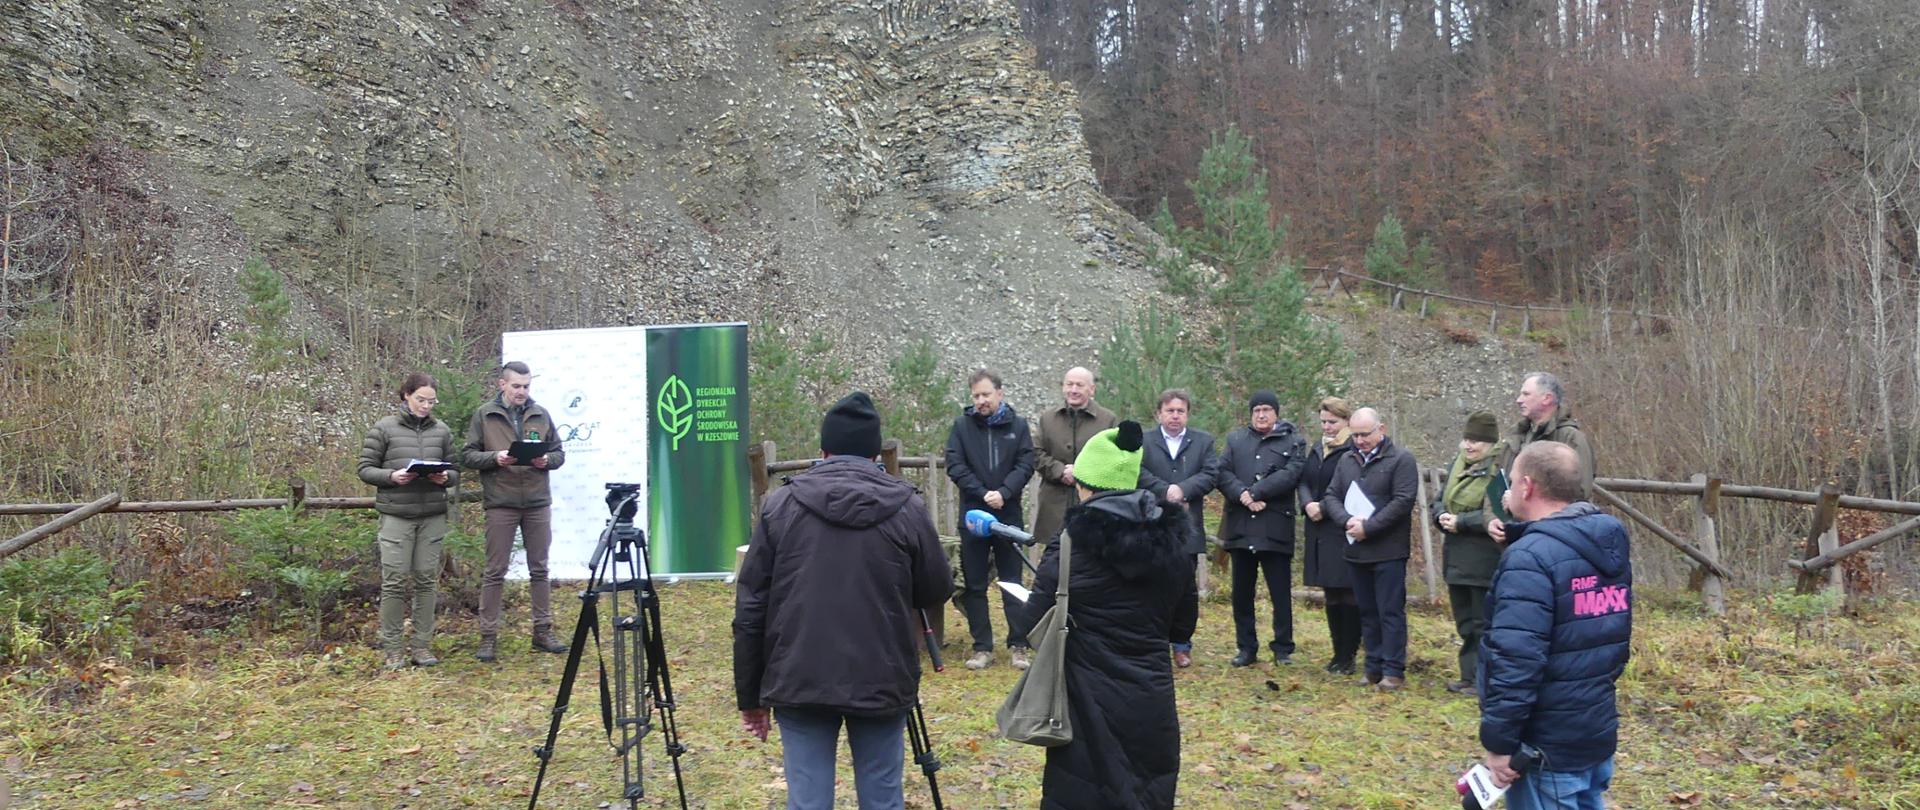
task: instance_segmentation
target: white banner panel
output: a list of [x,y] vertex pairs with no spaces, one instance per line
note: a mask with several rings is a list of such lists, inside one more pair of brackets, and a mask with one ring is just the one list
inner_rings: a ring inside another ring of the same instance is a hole
[[[502,360],[527,362],[533,373],[531,397],[551,413],[567,459],[551,476],[553,531],[550,567],[551,579],[582,580],[588,577],[590,557],[609,516],[605,501],[605,484],[612,481],[643,484],[636,526],[647,527],[646,493],[647,425],[646,346],[644,326],[503,333]],[[526,579],[524,550],[516,549],[509,577]]]

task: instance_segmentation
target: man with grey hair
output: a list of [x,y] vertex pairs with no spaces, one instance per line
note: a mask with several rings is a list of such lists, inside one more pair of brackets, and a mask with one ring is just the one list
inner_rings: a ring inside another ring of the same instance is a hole
[[[1554,441],[1567,445],[1577,453],[1582,480],[1581,498],[1590,497],[1596,466],[1591,440],[1564,401],[1564,386],[1558,377],[1548,372],[1536,371],[1524,375],[1520,391],[1514,402],[1522,418],[1508,431],[1506,449],[1498,462],[1500,469],[1509,470],[1518,454],[1529,444],[1541,441]],[[1497,541],[1507,542],[1504,526],[1497,518],[1488,523],[1489,534]]]

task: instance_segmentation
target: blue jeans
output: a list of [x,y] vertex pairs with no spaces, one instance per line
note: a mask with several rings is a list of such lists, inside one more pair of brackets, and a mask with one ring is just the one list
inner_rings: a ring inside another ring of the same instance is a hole
[[830,810],[834,807],[835,765],[840,725],[844,722],[852,756],[859,810],[900,810],[904,807],[902,779],[906,714],[880,718],[855,716],[820,710],[777,708],[774,713],[779,726],[788,792],[787,810]]
[[1604,795],[1609,788],[1614,769],[1613,757],[1601,763],[1590,768],[1573,772],[1535,770],[1525,774],[1510,787],[1505,797],[1509,810],[1606,810]]

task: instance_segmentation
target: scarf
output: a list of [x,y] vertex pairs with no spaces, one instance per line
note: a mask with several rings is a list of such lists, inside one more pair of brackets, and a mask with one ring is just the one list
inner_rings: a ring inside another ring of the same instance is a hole
[[1469,461],[1464,453],[1459,454],[1453,462],[1443,493],[1443,503],[1445,511],[1456,515],[1466,512],[1482,509],[1485,505],[1487,489],[1492,480],[1493,465],[1500,456],[1503,445],[1497,443],[1478,461]]

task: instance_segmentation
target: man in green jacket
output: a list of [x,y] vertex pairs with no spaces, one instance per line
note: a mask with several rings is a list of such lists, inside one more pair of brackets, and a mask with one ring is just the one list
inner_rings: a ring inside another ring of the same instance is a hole
[[[526,552],[532,620],[532,649],[564,654],[569,647],[553,637],[548,560],[552,537],[548,473],[564,464],[565,456],[550,414],[530,398],[531,371],[525,363],[516,361],[502,365],[497,382],[499,394],[479,407],[471,419],[461,460],[464,466],[477,470],[483,487],[487,563],[482,582],[480,617],[481,642],[475,656],[484,663],[495,660],[505,574],[509,566],[516,531],[521,535]],[[524,462],[508,452],[516,441],[545,442],[551,449]]]
[[1082,366],[1067,371],[1062,382],[1063,404],[1042,412],[1033,423],[1036,471],[1041,479],[1034,522],[1034,537],[1043,544],[1049,540],[1063,528],[1066,511],[1078,502],[1072,463],[1091,438],[1102,431],[1117,426],[1117,415],[1094,401],[1095,383],[1092,372]]
[[[1592,442],[1565,402],[1564,386],[1557,376],[1547,372],[1531,372],[1525,375],[1515,403],[1522,417],[1508,432],[1505,449],[1499,457],[1498,470],[1510,470],[1514,460],[1527,444],[1542,441],[1552,441],[1565,444],[1574,449],[1578,457],[1582,478],[1581,498],[1589,499],[1596,474],[1596,463]],[[1495,518],[1487,523],[1488,534],[1496,541],[1506,542],[1504,523]]]

